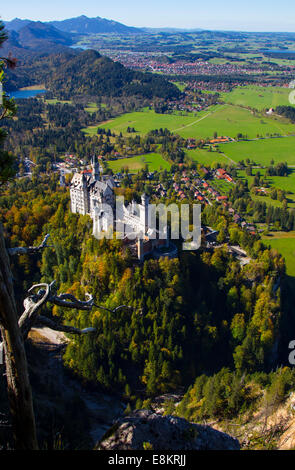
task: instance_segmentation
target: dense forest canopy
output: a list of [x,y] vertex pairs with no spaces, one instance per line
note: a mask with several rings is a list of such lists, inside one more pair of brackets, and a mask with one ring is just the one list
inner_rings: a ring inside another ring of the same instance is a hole
[[34,59],[34,66],[28,61],[17,70],[9,72],[6,86],[9,91],[16,86],[20,87],[36,83],[45,83],[46,89],[51,91],[57,95],[62,95],[71,99],[74,95],[109,96],[115,97],[122,96],[139,96],[150,99],[156,98],[171,99],[179,98],[181,94],[178,88],[163,77],[149,73],[145,73],[128,69],[118,62],[115,62],[93,50],[87,50],[79,53],[69,51],[58,54],[47,55]]
[[81,53],[69,61],[66,62],[53,73],[48,76],[45,82],[49,89],[55,92],[63,92],[67,95],[74,94],[84,94],[113,96],[128,95],[141,95],[147,98],[159,97],[170,99],[179,97],[181,93],[176,86],[170,83],[164,78],[147,73],[135,72],[127,69],[119,63],[115,62],[108,58],[101,56],[97,51],[88,50]]
[[[283,260],[274,250],[269,250],[233,223],[222,209],[206,208],[203,215],[203,221],[228,233],[232,242],[245,247],[252,258],[251,263],[243,267],[222,247],[211,252],[203,249],[195,253],[181,254],[178,260],[146,260],[143,266],[137,266],[127,249],[123,249],[120,241],[98,241],[91,236],[91,219],[69,213],[68,196],[64,189],[56,187],[56,179],[45,177],[37,186],[33,182],[23,180],[11,186],[0,199],[0,208],[8,241],[13,245],[28,244],[43,237],[44,233],[50,233],[53,247],[44,250],[40,267],[43,281],[56,280],[62,291],[68,291],[81,298],[87,292],[92,293],[100,304],[112,308],[121,303],[132,306],[132,311],[122,311],[115,314],[98,310],[88,312],[66,311],[55,306],[52,313],[68,324],[83,328],[90,325],[98,329],[95,337],[73,338],[65,355],[65,363],[84,379],[98,384],[104,389],[122,391],[128,396],[151,396],[189,385],[199,374],[216,372],[226,366],[241,372],[268,371],[278,363],[277,344],[283,314],[277,280],[284,275],[285,268]],[[38,275],[38,266],[24,255],[15,266],[18,277],[19,294],[28,284],[28,273]]]

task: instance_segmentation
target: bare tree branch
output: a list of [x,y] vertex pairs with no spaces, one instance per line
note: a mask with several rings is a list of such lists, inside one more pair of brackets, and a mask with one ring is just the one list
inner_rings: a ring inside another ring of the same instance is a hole
[[38,322],[54,330],[81,335],[96,332],[95,328],[90,327],[81,330],[72,326],[60,325],[49,319],[39,315],[41,307],[48,302],[66,308],[90,311],[94,307],[113,313],[123,308],[132,309],[128,306],[122,305],[112,310],[95,304],[92,296],[86,294],[87,301],[76,299],[74,295],[65,293],[59,295],[53,291],[56,282],[35,284],[28,290],[29,295],[24,301],[24,313],[18,318],[13,286],[12,274],[8,255],[32,255],[46,247],[49,233],[38,247],[23,247],[6,249],[2,226],[0,222],[0,329],[2,340],[0,344],[0,354],[4,350],[5,355],[7,387],[13,424],[13,431],[17,449],[37,449],[38,447],[31,389],[29,380],[24,341],[32,327]]
[[91,311],[94,305],[94,301],[93,297],[88,294],[85,295],[89,297],[90,298],[86,301],[82,301],[77,299],[71,294],[62,294],[58,295],[51,295],[48,300],[50,302],[58,306],[73,309],[75,309]]
[[21,255],[26,254],[28,255],[33,254],[47,247],[50,247],[47,245],[47,241],[50,236],[50,234],[47,234],[44,238],[42,242],[39,246],[35,247],[19,247],[11,248],[7,249],[7,251],[10,256],[17,255]]
[[[26,339],[31,329],[36,323],[40,323],[54,330],[68,333],[81,335],[96,332],[95,328],[89,327],[82,330],[73,326],[61,325],[46,317],[39,314],[40,307],[48,302],[60,307],[87,311],[91,311],[95,307],[107,311],[111,313],[115,313],[121,309],[132,309],[132,306],[120,305],[112,310],[94,303],[94,298],[86,292],[85,297],[89,299],[85,301],[78,300],[74,295],[67,293],[63,293],[59,295],[53,292],[56,289],[55,284],[55,280],[49,284],[45,283],[36,284],[31,287],[28,292],[30,294],[24,301],[24,309],[25,309],[18,322],[24,340]],[[42,244],[46,243],[45,238]],[[34,293],[37,289],[39,290],[35,293]]]
[[112,310],[102,306],[96,305],[98,304],[93,304],[94,307],[107,311],[111,313],[115,313],[119,310],[124,308],[133,310],[133,307],[125,305],[121,305],[117,307]]
[[28,292],[30,293],[35,289],[43,286],[46,290],[39,290],[38,294],[34,294],[28,297],[24,301],[24,307],[25,309],[18,322],[23,338],[26,339],[30,330],[36,321],[38,316],[38,311],[43,304],[47,301],[50,291],[51,285],[47,284],[39,284],[31,287]]
[[81,335],[95,332],[97,330],[94,328],[89,328],[81,329],[83,330],[74,327],[65,325],[61,325],[46,317],[42,315],[39,315],[38,320],[38,324],[40,323],[41,325],[46,326],[53,330],[72,334],[76,334]]

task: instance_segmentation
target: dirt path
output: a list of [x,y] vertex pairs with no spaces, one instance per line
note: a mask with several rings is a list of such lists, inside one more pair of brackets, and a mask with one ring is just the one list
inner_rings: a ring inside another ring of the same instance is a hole
[[191,123],[176,129],[174,129],[170,132],[173,132],[181,130],[185,128],[191,127],[192,126],[206,118],[213,113],[208,113],[208,114],[197,120]]
[[220,154],[224,156],[226,158],[232,163],[235,165],[237,165],[237,162],[236,162],[229,157],[224,153],[221,152]]

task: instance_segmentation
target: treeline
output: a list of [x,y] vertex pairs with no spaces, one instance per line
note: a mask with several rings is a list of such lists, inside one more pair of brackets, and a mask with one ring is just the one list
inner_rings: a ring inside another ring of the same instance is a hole
[[233,419],[244,413],[254,413],[260,406],[260,410],[266,417],[271,415],[283,401],[287,398],[289,393],[294,389],[295,383],[295,370],[285,367],[268,374],[264,372],[260,372],[252,374],[240,374],[225,368],[213,376],[201,375],[187,391],[179,405],[175,408],[170,406],[170,411],[191,421],[199,421],[216,419],[227,420]]
[[287,162],[279,162],[276,166],[271,165],[266,169],[265,176],[288,176],[290,170],[288,167]]
[[[289,119],[293,122],[295,122],[295,108],[292,106],[277,106],[275,110],[276,113],[285,117]],[[295,54],[293,58],[295,59]]]
[[[176,142],[179,147],[185,146],[185,140],[172,134],[166,129],[155,130],[143,137],[137,134],[135,128],[129,128],[128,137],[123,137],[122,133],[117,135],[109,130],[98,128],[97,135],[86,135],[81,129],[109,119],[124,111],[133,111],[139,106],[148,104],[144,99],[132,97],[127,103],[127,98],[117,99],[104,97],[102,106],[102,99],[96,99],[93,113],[86,111],[93,97],[89,96],[83,100],[75,98],[69,102],[58,102],[54,104],[40,99],[18,100],[18,117],[12,120],[4,119],[4,127],[8,134],[5,145],[7,149],[11,149],[21,160],[26,157],[39,165],[38,171],[45,171],[47,165],[51,164],[67,153],[72,153],[83,159],[88,158],[93,153],[104,156],[108,159],[113,158],[115,154],[124,155],[137,155],[154,151],[164,142]],[[182,161],[183,157],[174,152],[171,147],[171,160]],[[169,159],[168,153],[169,149],[165,148],[164,156]]]

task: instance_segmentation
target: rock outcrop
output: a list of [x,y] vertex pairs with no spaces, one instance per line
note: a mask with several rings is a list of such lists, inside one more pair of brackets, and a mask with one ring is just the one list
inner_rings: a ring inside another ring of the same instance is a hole
[[147,410],[138,410],[126,417],[119,419],[105,435],[96,448],[100,450],[142,450],[146,448],[154,450],[240,450],[240,445],[238,441],[227,434],[216,430],[208,426],[192,423],[182,418],[168,415],[166,416]]

